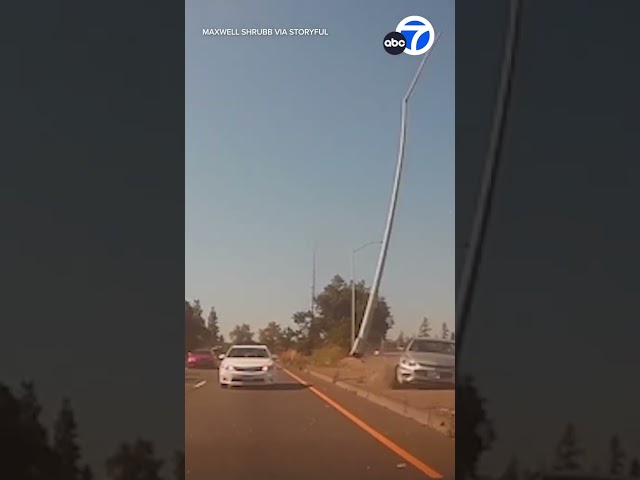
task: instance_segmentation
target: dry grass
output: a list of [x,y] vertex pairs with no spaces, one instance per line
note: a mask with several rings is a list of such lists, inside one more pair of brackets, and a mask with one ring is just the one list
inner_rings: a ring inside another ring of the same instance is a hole
[[315,365],[320,366],[329,367],[338,365],[340,361],[344,359],[348,352],[344,349],[338,346],[328,345],[329,346],[322,347],[314,351],[310,357],[310,362]]
[[302,369],[307,365],[309,361],[308,358],[295,350],[289,350],[281,354],[280,357],[281,362],[287,366]]
[[307,356],[300,353],[294,350],[285,351],[280,356],[280,360],[286,365],[299,368],[303,368],[308,365],[312,365],[320,367],[337,367],[345,358],[348,352],[344,348],[330,345],[315,350],[311,355]]

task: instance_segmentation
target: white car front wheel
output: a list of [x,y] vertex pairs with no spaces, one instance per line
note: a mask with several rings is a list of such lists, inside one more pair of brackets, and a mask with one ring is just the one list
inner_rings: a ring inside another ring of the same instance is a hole
[[404,387],[405,383],[403,377],[402,378],[402,373],[399,367],[395,367],[395,373],[394,377],[393,386],[394,389],[399,389]]

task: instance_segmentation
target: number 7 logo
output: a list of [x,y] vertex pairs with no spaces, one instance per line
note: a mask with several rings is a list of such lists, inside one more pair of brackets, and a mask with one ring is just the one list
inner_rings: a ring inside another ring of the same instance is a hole
[[423,17],[419,16],[409,16],[402,20],[397,26],[396,31],[403,34],[407,41],[407,46],[404,52],[410,55],[421,55],[427,52],[433,45],[435,38],[435,32],[431,23]]

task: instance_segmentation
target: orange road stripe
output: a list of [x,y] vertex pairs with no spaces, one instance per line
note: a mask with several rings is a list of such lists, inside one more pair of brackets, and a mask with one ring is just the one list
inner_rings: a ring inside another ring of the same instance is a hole
[[288,370],[282,367],[282,370],[302,385],[308,386],[308,389],[373,437],[406,461],[430,478],[435,479],[443,479],[442,475],[402,448],[347,410],[335,401]]

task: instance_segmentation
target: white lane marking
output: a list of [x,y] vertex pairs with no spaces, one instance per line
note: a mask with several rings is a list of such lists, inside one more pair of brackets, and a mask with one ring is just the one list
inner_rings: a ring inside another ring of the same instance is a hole
[[204,380],[199,382],[194,385],[194,389],[200,388],[201,387],[205,385],[206,383],[206,381]]

